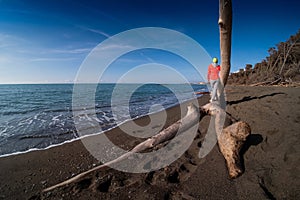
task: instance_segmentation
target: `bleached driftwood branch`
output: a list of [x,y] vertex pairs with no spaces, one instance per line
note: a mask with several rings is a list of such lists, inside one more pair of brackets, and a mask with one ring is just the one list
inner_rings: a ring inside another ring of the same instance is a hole
[[183,132],[199,122],[199,119],[205,115],[209,114],[215,117],[215,124],[218,142],[220,149],[226,160],[229,172],[230,178],[235,178],[243,172],[239,164],[240,160],[239,152],[246,138],[250,133],[250,127],[244,122],[238,122],[228,127],[223,130],[223,126],[222,119],[227,113],[216,104],[209,103],[199,109],[193,105],[189,105],[187,113],[184,117],[168,127],[156,135],[135,146],[132,150],[116,159],[102,165],[95,167],[76,176],[53,186],[47,188],[42,191],[47,192],[55,189],[81,180],[89,174],[121,161],[127,158],[133,154],[156,146],[157,145],[170,140],[175,137],[178,131]]
[[270,85],[274,85],[280,82],[281,80],[282,82],[282,78],[280,76],[279,78],[273,81],[266,81],[253,84],[249,85],[252,86],[257,86]]
[[184,117],[173,124],[156,135],[148,139],[134,147],[132,150],[116,159],[99,166],[93,168],[89,170],[79,174],[76,176],[60,183],[45,189],[42,191],[45,192],[50,191],[56,188],[67,185],[82,179],[84,177],[92,172],[99,170],[123,160],[134,154],[153,147],[159,144],[169,140],[176,136],[178,132],[178,131],[182,132],[188,129],[194,125],[199,122],[200,117],[200,113],[204,114],[205,116],[205,110],[199,111],[197,107],[192,104],[187,107],[187,113]]

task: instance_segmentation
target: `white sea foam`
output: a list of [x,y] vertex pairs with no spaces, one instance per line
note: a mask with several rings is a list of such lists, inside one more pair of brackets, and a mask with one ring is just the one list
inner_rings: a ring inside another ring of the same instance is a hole
[[52,121],[58,121],[60,119],[57,119],[63,115],[61,114],[60,113],[59,115],[52,117]]
[[[1,130],[0,135],[7,132],[10,134],[7,136],[12,136],[16,131],[18,135],[24,133],[30,133],[33,131],[37,132],[40,130],[45,130],[51,133],[52,129],[53,128],[53,131],[60,130],[65,133],[74,130],[68,128],[73,125],[69,123],[69,119],[62,114],[54,116],[53,115],[58,112],[48,112],[48,107],[45,113],[41,110],[36,113],[29,118],[25,119],[18,119],[14,117],[14,122],[13,127],[9,127],[14,131],[6,130]],[[124,111],[124,113],[120,112],[122,116],[118,116],[117,122],[109,112],[109,108],[104,107],[104,109],[97,114],[98,118],[88,114],[95,111],[88,106],[83,110],[79,110],[83,115],[79,117],[79,122],[86,121],[97,123],[100,123],[102,127],[102,125],[107,125],[106,128],[112,126],[115,121],[116,126],[118,126],[129,121],[147,115],[158,112],[165,108],[151,110],[150,109],[151,113],[144,113],[147,112],[146,107],[138,105],[139,101],[132,106],[137,106],[135,111],[141,110],[141,112],[134,112],[133,114],[139,115],[131,119],[128,110],[123,110],[125,104],[122,105],[122,99],[120,99],[120,104],[116,105],[120,108],[119,111]],[[0,155],[2,157],[19,154],[35,151],[47,149],[77,140],[92,135],[96,135],[106,131],[111,130],[114,126],[103,131],[96,133],[91,134],[68,140],[59,144],[51,144],[45,148],[33,148],[26,151],[21,151]],[[167,95],[167,97],[161,96],[159,98],[154,95],[144,101],[146,102],[140,102],[144,105],[147,105],[151,99],[151,103],[160,103],[158,104],[166,103],[167,107],[174,106],[173,102],[172,97]],[[89,128],[90,132],[94,131],[87,122],[84,128]],[[49,125],[55,125],[55,127],[50,127],[49,130]],[[184,98],[188,97],[188,95],[184,95]],[[98,112],[101,107],[99,104]],[[47,144],[52,143],[48,141]],[[28,115],[24,115],[22,117],[26,116]],[[65,128],[64,126],[69,126]],[[46,100],[48,101],[48,97]],[[93,123],[90,124],[93,125]]]
[[[24,151],[20,151],[7,154],[0,155],[0,159],[2,157],[7,157],[15,155],[23,154],[35,151],[41,151],[45,150],[59,146],[76,141],[80,140],[84,138],[93,136],[101,134],[109,131],[123,124],[128,122],[129,121],[135,120],[137,119],[145,116],[154,114],[159,112],[165,109],[163,107],[161,110],[154,112],[153,112],[143,115],[138,116],[131,119],[124,120],[123,122],[117,124],[117,125],[110,128],[104,131],[99,132],[82,136],[80,136],[80,137],[65,141],[61,143],[57,144],[50,145],[44,148],[32,148],[28,150]],[[180,102],[183,103],[192,100],[193,98]],[[175,106],[179,104],[174,105]]]
[[7,126],[3,128],[5,129],[1,130],[0,135],[0,136],[5,137],[3,136],[8,136],[8,133],[5,131],[7,131],[9,127]]

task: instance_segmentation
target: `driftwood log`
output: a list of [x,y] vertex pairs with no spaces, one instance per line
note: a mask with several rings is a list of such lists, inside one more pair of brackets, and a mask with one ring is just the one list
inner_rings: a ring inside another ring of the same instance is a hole
[[218,142],[221,151],[225,158],[229,172],[230,178],[235,178],[243,172],[239,164],[240,160],[239,152],[246,138],[250,133],[250,127],[244,122],[238,122],[228,127],[223,130],[221,119],[226,115],[225,111],[218,106],[211,103],[209,103],[199,109],[194,105],[192,104],[188,106],[188,110],[185,116],[181,119],[176,122],[156,135],[155,135],[134,147],[132,150],[116,159],[99,166],[97,166],[89,170],[79,174],[72,178],[47,188],[42,191],[47,192],[59,187],[65,186],[72,183],[77,182],[81,180],[85,177],[91,173],[108,167],[111,165],[126,159],[133,154],[140,152],[147,149],[155,147],[157,145],[170,140],[179,134],[187,130],[194,125],[199,122],[202,117],[208,114],[214,116],[215,116],[216,130]]
[[235,178],[242,174],[243,170],[241,164],[240,151],[245,142],[248,135],[250,135],[251,131],[250,127],[247,123],[240,121],[242,122],[237,122],[227,127],[217,137],[218,141],[219,148],[224,157],[226,161],[227,166],[230,178]]
[[211,115],[215,117],[215,128],[217,136],[218,146],[226,161],[227,166],[230,178],[236,178],[243,173],[243,170],[241,164],[240,152],[245,142],[247,137],[251,134],[251,130],[249,125],[245,122],[242,121],[236,122],[229,126],[223,129],[224,120],[227,114],[225,110],[224,110],[218,105],[213,103],[209,103],[202,107]]
[[252,86],[256,86],[271,85],[276,85],[277,84],[281,81],[283,80],[280,78],[279,78],[273,81],[266,81],[253,84],[249,85]]
[[132,149],[132,150],[116,159],[99,166],[95,167],[76,176],[72,178],[60,183],[45,189],[42,191],[45,192],[50,191],[54,189],[80,180],[87,175],[95,171],[99,170],[116,163],[128,158],[129,157],[133,154],[134,154],[153,147],[157,145],[166,141],[170,140],[178,134],[178,131],[183,132],[199,122],[200,116],[200,114],[205,115],[205,110],[199,111],[197,107],[192,104],[187,107],[187,113],[184,117],[173,124],[159,133],[139,144]]

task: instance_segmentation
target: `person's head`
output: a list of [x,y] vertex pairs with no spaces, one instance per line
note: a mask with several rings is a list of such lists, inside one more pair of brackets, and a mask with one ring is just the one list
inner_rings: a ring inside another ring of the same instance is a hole
[[212,60],[214,64],[215,62],[217,65],[218,61],[218,58],[214,57]]

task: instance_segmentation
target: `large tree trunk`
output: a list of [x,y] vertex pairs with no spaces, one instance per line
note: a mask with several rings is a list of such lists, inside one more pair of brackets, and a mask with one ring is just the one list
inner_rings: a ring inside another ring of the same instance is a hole
[[219,0],[219,21],[218,21],[220,32],[220,39],[221,59],[221,71],[220,75],[222,87],[222,91],[226,83],[229,75],[231,63],[230,64],[231,52],[231,42],[232,22],[232,1],[230,0]]

